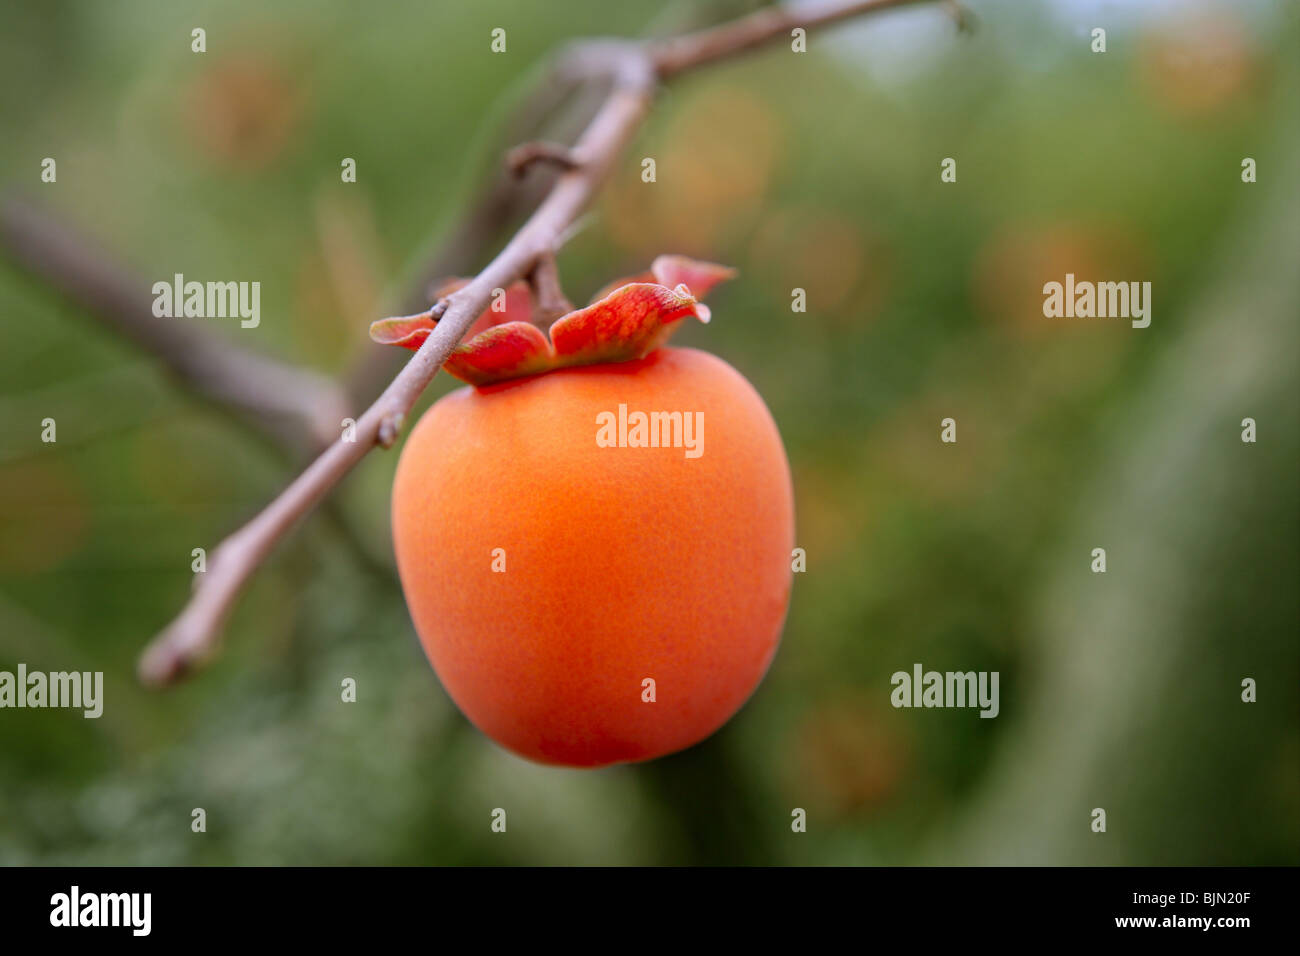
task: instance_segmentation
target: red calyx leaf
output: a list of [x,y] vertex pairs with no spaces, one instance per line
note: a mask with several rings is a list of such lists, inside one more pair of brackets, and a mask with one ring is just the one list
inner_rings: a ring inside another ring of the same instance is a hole
[[[521,281],[513,284],[471,326],[463,341],[468,342],[482,332],[494,327],[514,322],[527,323],[532,311],[531,293],[527,283]],[[372,323],[369,332],[371,339],[379,344],[400,346],[415,351],[419,349],[438,322],[427,312],[414,315],[389,318]],[[444,280],[434,291],[434,297],[440,299],[462,288],[469,280],[462,278]]]
[[[483,385],[571,366],[639,359],[665,343],[682,319],[690,315],[708,323],[711,312],[697,300],[716,284],[735,275],[730,268],[673,255],[658,256],[648,273],[606,287],[591,304],[561,317],[551,325],[549,337],[528,320],[532,313],[532,295],[528,284],[519,281],[506,291],[500,312],[490,308],[477,319],[461,344],[454,348],[443,369],[470,384]],[[369,332],[375,342],[418,350],[437,323],[428,312],[413,316],[390,318],[373,323]],[[447,295],[464,285],[467,280],[452,280],[440,287],[437,295]]]
[[654,282],[672,289],[683,283],[697,299],[702,299],[715,285],[736,276],[736,269],[679,255],[661,255],[656,258],[648,272],[615,281],[602,289],[592,298],[593,302],[604,297],[617,288],[625,284]]
[[548,371],[553,367],[551,346],[543,332],[528,322],[515,321],[490,328],[454,349],[443,367],[447,372],[470,384],[481,385]]
[[417,351],[437,323],[428,312],[416,315],[387,318],[372,323],[369,332],[372,341],[384,345],[396,345]]
[[626,361],[642,357],[663,344],[675,329],[675,323],[688,316],[694,316],[707,323],[711,317],[707,307],[699,303],[684,284],[672,289],[655,283],[632,283],[618,288],[602,299],[560,318],[550,328],[550,338],[555,355],[569,365],[614,361]]

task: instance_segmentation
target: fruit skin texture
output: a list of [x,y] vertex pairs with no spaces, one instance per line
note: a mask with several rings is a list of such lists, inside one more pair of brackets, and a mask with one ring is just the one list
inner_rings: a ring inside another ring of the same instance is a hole
[[[794,520],[789,467],[777,428],[759,395],[737,371],[713,355],[690,349],[662,348],[639,360],[566,369],[449,394],[424,413],[404,447],[394,483],[392,521],[399,574],[416,629],[443,686],[474,725],[506,748],[538,762],[583,767],[649,759],[690,746],[714,732],[738,710],[764,676],[778,645],[790,594]],[[599,447],[597,415],[617,411],[621,402],[632,411],[703,412],[703,453],[688,459],[682,447]],[[656,681],[655,703],[642,701],[644,678]],[[505,550],[506,572],[491,570],[495,548]]]

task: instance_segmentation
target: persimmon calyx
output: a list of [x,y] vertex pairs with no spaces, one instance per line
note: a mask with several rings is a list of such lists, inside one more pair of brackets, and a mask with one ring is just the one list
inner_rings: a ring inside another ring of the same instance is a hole
[[[476,320],[462,342],[451,353],[442,368],[472,385],[484,385],[572,366],[629,361],[643,357],[666,342],[684,318],[692,316],[707,324],[710,310],[699,301],[716,284],[735,275],[731,268],[675,255],[658,256],[647,273],[622,280],[602,289],[589,305],[566,314],[552,323],[547,334],[532,323],[533,297],[528,283],[520,281],[495,297],[493,305]],[[418,350],[438,322],[430,313],[379,320],[370,326],[370,336],[375,342]],[[436,290],[439,296],[453,293],[469,280],[453,279]]]

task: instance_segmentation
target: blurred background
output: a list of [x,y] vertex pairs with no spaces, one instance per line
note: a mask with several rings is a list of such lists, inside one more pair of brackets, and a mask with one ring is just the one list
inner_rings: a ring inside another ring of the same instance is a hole
[[[741,276],[711,298],[715,321],[677,337],[734,363],[764,395],[788,444],[808,572],[798,575],[782,647],[766,680],[742,712],[705,744],[651,764],[578,772],[534,766],[496,748],[451,706],[418,647],[394,573],[386,511],[396,453],[372,453],[319,512],[276,551],[230,619],[224,652],[208,671],[170,693],[146,692],[133,679],[138,651],[184,604],[193,547],[211,548],[296,475],[309,451],[188,390],[152,357],[6,257],[0,262],[0,670],[103,670],[106,704],[98,721],[63,710],[0,711],[0,862],[8,864],[759,864],[1243,864],[1300,862],[1300,330],[1300,24],[1289,2],[973,2],[976,32],[961,34],[941,4],[887,13],[810,37],[807,56],[782,45],[674,80],[560,262],[575,301],[670,250],[738,265]],[[546,174],[504,194],[492,178],[503,149],[524,138],[568,136],[588,106],[580,96],[535,130],[528,98],[548,55],[574,36],[657,36],[729,19],[755,7],[741,0],[611,4],[594,0],[355,4],[338,0],[169,4],[54,0],[4,8],[0,45],[0,187],[80,233],[147,285],[172,275],[261,281],[261,324],[178,319],[350,385],[358,412],[399,359],[367,341],[368,322],[419,300],[426,272],[471,272],[497,250]],[[1001,714],[890,708],[890,674],[918,662],[932,669],[1000,671]],[[1064,276],[1153,282],[1152,324],[1043,318],[1041,287]],[[492,808],[508,808],[508,837],[489,831]],[[640,182],[640,157],[657,158],[658,183]],[[939,421],[957,419],[958,444],[940,444]],[[340,184],[341,158],[357,159],[358,183]],[[357,679],[358,702],[340,704],[341,678]],[[507,54],[488,53],[494,27],[507,29]],[[1107,548],[1108,573],[1090,573],[1092,548]],[[940,183],[942,158],[958,159],[957,183]],[[1258,421],[1258,443],[1241,443],[1242,417]],[[808,810],[808,833],[791,833],[792,808]],[[57,158],[57,184],[39,182],[45,156]],[[57,419],[58,443],[40,443],[43,418]],[[193,27],[207,29],[207,53],[190,53]],[[808,312],[790,312],[792,288],[807,289]],[[1258,183],[1241,182],[1242,158],[1258,161]],[[491,222],[463,217],[486,194]],[[190,832],[192,808],[207,810],[207,833]],[[458,383],[440,375],[420,408]],[[1107,28],[1107,53],[1089,50],[1095,26]],[[1258,703],[1240,701],[1244,677],[1258,681]],[[1095,807],[1107,810],[1107,833],[1090,831]]]

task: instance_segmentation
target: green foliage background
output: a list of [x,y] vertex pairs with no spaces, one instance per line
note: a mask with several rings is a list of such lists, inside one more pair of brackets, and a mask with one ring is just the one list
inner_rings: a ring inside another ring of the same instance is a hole
[[[680,335],[734,363],[764,394],[788,443],[809,570],[798,578],[782,648],[766,681],[739,716],[702,746],[654,763],[581,773],[533,766],[497,749],[455,712],[419,651],[391,565],[386,501],[397,454],[374,454],[273,558],[235,613],[222,657],[201,678],[165,695],[135,685],[134,656],[185,600],[191,548],[212,545],[289,480],[297,459],[174,383],[146,356],[7,262],[0,266],[0,668],[104,670],[107,702],[99,721],[60,711],[0,711],[0,863],[992,863],[1300,863],[1300,511],[1298,26],[1292,4],[1261,3],[1161,5],[1111,23],[1105,56],[1089,53],[1086,4],[975,3],[977,34],[961,38],[939,8],[899,13],[903,70],[872,70],[887,18],[812,38],[806,57],[778,48],[680,79],[667,92],[560,266],[575,299],[671,250],[737,264],[742,278],[716,294],[713,324]],[[196,3],[61,1],[4,7],[0,46],[0,180],[96,238],[148,282],[174,274],[262,281],[262,326],[226,329],[236,342],[340,376],[367,350],[366,325],[390,305],[499,154],[493,127],[550,51],[577,35],[643,35],[702,25],[745,11],[747,3]],[[1043,319],[1040,286],[1070,270],[1083,278],[1152,280],[1153,325]],[[889,707],[889,674],[919,661],[928,668],[1001,671],[1001,716]],[[340,157],[358,158],[359,183],[339,184]],[[58,158],[58,185],[38,183],[42,157]],[[959,443],[939,444],[938,420],[957,418]],[[639,158],[657,157],[658,183],[640,184]],[[958,158],[958,183],[939,183],[939,159]],[[508,835],[489,832],[491,808],[508,808]],[[488,33],[506,27],[508,54],[488,54]],[[359,702],[339,703],[341,677],[357,678]],[[1090,550],[1107,548],[1109,573],[1089,573]],[[808,809],[809,833],[790,833],[791,808]],[[1259,183],[1240,183],[1242,156],[1258,160]],[[188,51],[195,25],[208,29],[208,54]],[[808,289],[808,313],[789,311],[792,287]],[[42,418],[58,420],[58,444],[39,442]],[[190,833],[191,808],[207,809],[208,833]],[[1238,440],[1245,416],[1258,420],[1258,444]],[[1107,808],[1108,833],[1089,831],[1092,808]],[[1245,676],[1258,680],[1259,702],[1239,701]],[[441,376],[424,405],[453,386]]]

